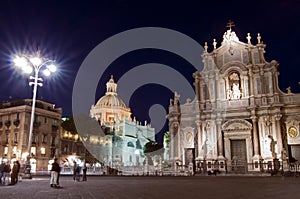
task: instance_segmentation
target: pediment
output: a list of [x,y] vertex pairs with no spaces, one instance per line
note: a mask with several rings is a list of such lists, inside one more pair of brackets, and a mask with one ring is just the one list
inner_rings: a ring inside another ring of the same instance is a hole
[[234,120],[230,120],[226,122],[222,125],[222,130],[225,131],[239,131],[252,130],[252,124],[249,122],[245,120],[240,119],[236,119]]

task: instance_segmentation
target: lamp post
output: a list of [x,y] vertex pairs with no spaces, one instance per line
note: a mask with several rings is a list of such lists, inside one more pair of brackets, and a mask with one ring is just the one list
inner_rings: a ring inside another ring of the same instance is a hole
[[42,86],[44,85],[40,82],[44,81],[39,76],[39,72],[41,68],[45,67],[47,68],[43,71],[45,76],[49,76],[52,73],[56,71],[56,67],[53,63],[56,61],[52,60],[46,60],[42,58],[39,57],[39,53],[38,52],[38,56],[30,57],[22,55],[23,56],[16,56],[13,61],[17,67],[21,68],[24,73],[30,74],[34,71],[34,76],[30,76],[30,80],[34,80],[28,83],[31,87],[33,84],[33,91],[32,106],[30,124],[28,143],[28,154],[27,159],[25,165],[25,176],[23,177],[31,179],[31,166],[30,162],[32,138],[33,131],[33,127],[35,111],[36,95],[38,86]]

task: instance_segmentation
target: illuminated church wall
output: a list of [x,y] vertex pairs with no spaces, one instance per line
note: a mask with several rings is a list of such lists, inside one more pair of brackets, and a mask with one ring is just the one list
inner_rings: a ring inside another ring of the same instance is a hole
[[300,160],[299,116],[300,110],[300,94],[294,94],[289,87],[286,93],[280,90],[278,86],[278,62],[274,60],[267,62],[264,56],[266,46],[262,41],[261,35],[257,33],[256,44],[252,44],[251,35],[246,35],[247,43],[241,42],[230,26],[223,36],[223,40],[218,48],[217,40],[213,40],[211,53],[206,42],[201,56],[204,64],[202,71],[198,71],[193,74],[195,81],[195,98],[191,100],[187,99],[186,103],[179,105],[178,100],[180,93],[174,93],[174,99],[170,103],[168,116],[169,122],[169,130],[171,135],[170,158],[174,165],[195,165],[196,171],[201,169],[212,170],[214,165],[224,172],[227,164],[227,170],[234,169],[233,165],[239,163],[245,166],[244,171],[258,171],[265,170],[267,163],[274,164],[274,159],[281,161],[287,161],[289,156]]

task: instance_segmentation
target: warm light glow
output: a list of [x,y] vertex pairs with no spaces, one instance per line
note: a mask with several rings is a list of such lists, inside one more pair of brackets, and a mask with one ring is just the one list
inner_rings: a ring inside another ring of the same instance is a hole
[[64,138],[67,138],[68,137],[68,133],[66,131],[64,134]]
[[5,147],[4,150],[4,154],[7,155],[8,153],[8,147]]
[[45,155],[45,148],[43,146],[41,149],[41,154]]
[[53,64],[49,65],[48,64],[47,68],[49,71],[53,73],[54,72],[57,70],[56,66]]
[[39,66],[42,62],[42,60],[40,58],[36,57],[32,58],[30,58],[30,62],[35,66]]
[[31,147],[31,151],[30,149],[31,153],[31,154],[36,155],[36,147]]
[[28,152],[26,152],[22,154],[22,159],[25,160],[26,160],[27,156],[28,156]]
[[17,147],[15,145],[13,148],[13,154],[16,154],[17,152]]

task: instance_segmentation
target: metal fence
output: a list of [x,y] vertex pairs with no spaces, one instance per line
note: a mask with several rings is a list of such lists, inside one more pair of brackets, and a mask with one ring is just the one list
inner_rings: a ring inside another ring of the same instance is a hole
[[[196,174],[207,175],[209,171],[218,170],[216,167],[211,167],[211,169],[206,168],[205,164],[201,167],[196,167],[195,171],[191,172],[191,169],[187,166],[181,165],[176,168],[166,167],[162,167],[160,168],[150,165],[146,167],[144,166],[131,166],[112,168],[103,166],[101,167],[94,167],[92,166],[87,168],[87,175],[109,175],[140,176],[188,176]],[[262,162],[258,165],[254,163],[249,163],[241,161],[236,161],[232,162],[227,162],[225,165],[225,171],[221,172],[223,174],[235,174],[266,173],[273,175],[274,174],[285,174],[289,173],[293,175],[298,175],[300,172],[300,163],[284,163],[281,161],[276,161]],[[73,167],[62,167],[61,171],[61,175],[73,175]],[[48,175],[51,173],[48,171],[36,171],[35,175]]]

